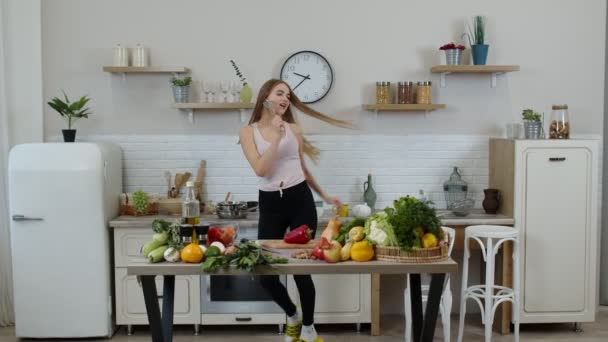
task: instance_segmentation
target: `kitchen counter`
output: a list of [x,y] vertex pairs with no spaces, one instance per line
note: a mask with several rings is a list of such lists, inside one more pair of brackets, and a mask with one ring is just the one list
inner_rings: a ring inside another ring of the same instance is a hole
[[[448,226],[459,226],[480,225],[484,224],[491,225],[514,225],[514,218],[500,214],[494,215],[487,214],[481,209],[474,209],[472,213],[465,217],[459,217],[446,210],[437,210],[437,213],[443,225]],[[169,221],[178,220],[179,216],[162,215],[144,216],[135,217],[122,215],[115,218],[109,223],[109,228],[144,228],[149,229],[152,222],[156,219],[163,219]],[[202,215],[202,221],[211,223],[234,222],[238,223],[240,229],[256,229],[258,224],[258,213],[250,213],[247,219],[238,219],[234,220],[220,219],[215,215]],[[318,227],[321,231],[326,226],[329,220],[333,216],[328,215],[319,216]],[[346,217],[345,220],[351,219]]]

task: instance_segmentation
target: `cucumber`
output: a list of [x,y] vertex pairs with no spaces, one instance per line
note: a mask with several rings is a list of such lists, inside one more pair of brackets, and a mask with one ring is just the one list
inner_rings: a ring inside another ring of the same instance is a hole
[[169,248],[168,245],[164,245],[157,248],[151,252],[148,256],[148,261],[151,263],[156,263],[164,260],[164,252]]
[[165,242],[158,241],[154,240],[152,240],[143,245],[142,250],[142,254],[147,257],[150,253],[159,247],[165,244]]

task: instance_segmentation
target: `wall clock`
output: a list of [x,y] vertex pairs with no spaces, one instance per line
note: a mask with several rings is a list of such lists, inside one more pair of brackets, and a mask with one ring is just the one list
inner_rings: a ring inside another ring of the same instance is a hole
[[305,103],[313,103],[318,101],[325,97],[329,91],[333,83],[333,71],[327,59],[318,53],[311,51],[299,51],[287,58],[281,69],[280,79],[287,83],[298,98]]

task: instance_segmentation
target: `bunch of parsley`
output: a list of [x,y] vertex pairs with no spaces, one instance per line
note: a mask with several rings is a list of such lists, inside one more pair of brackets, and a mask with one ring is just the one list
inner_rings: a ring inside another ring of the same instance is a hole
[[388,222],[392,225],[400,247],[405,250],[409,250],[414,247],[422,247],[421,241],[417,227],[422,227],[426,233],[433,233],[438,239],[442,239],[442,233],[440,221],[437,216],[435,209],[430,206],[434,203],[430,201],[421,201],[412,197],[406,196],[394,201],[394,208],[385,208],[388,215]]
[[211,257],[208,257],[202,264],[203,271],[211,273],[225,267],[233,266],[239,269],[243,269],[250,272],[258,265],[265,265],[279,263],[288,263],[287,259],[279,257],[275,257],[271,254],[263,251],[255,242],[247,241],[236,246],[236,251],[230,254]]

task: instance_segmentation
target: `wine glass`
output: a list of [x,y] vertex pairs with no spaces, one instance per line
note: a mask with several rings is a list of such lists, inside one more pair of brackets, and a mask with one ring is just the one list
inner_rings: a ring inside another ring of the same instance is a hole
[[208,102],[213,103],[213,102],[217,102],[216,99],[216,94],[218,90],[218,88],[216,82],[212,81],[207,81],[208,83],[208,89],[210,93],[210,97],[208,94]]
[[236,81],[232,81],[231,84],[231,91],[233,95],[233,102],[240,102],[240,93],[241,87],[240,82]]
[[228,102],[228,92],[230,89],[230,83],[227,81],[221,81],[220,84],[220,88],[223,94],[222,97],[222,101],[220,102]]

